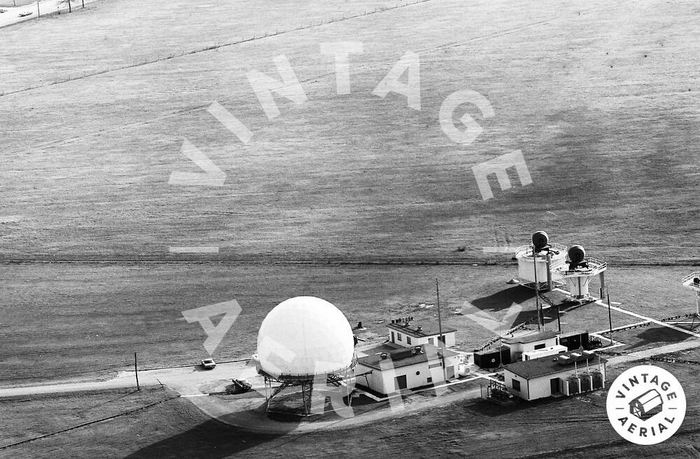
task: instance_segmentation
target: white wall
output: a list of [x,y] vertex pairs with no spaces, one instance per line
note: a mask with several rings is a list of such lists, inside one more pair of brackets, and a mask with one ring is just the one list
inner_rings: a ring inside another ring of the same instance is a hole
[[[560,390],[564,395],[569,395],[566,385],[568,377],[577,373],[573,367],[569,370],[553,375],[548,375],[540,378],[530,379],[528,388],[528,381],[521,377],[512,373],[507,370],[504,373],[505,380],[504,382],[506,386],[511,393],[527,400],[534,400],[551,396],[551,379],[556,378],[560,379]],[[512,388],[512,379],[520,381],[521,387],[520,393]],[[602,376],[605,381],[605,368],[601,368]],[[580,376],[587,373],[579,369],[578,372]]]
[[533,379],[529,381],[529,388],[528,399],[533,400],[541,398],[549,397],[552,395],[551,390],[551,384],[550,380],[554,378],[560,378],[560,375],[549,375],[539,378]]
[[544,348],[552,347],[559,344],[558,337],[553,337],[553,338],[541,341],[538,341],[530,343],[519,343],[509,344],[511,356],[511,361],[515,362],[516,361],[521,360],[523,352],[527,352],[534,351],[536,346],[540,345],[544,343]]
[[[509,392],[517,396],[527,400],[529,397],[528,389],[526,380],[506,370],[504,373],[504,383]],[[512,382],[513,380],[520,381],[520,390],[518,391],[514,390]]]
[[[427,361],[404,367],[394,368],[386,364],[380,366],[385,367],[381,370],[373,369],[358,364],[356,368],[356,374],[361,374],[373,370],[372,373],[358,378],[358,383],[362,385],[368,384],[371,390],[384,394],[390,394],[395,392],[395,377],[406,375],[407,389],[413,389],[431,384],[437,384],[444,381],[444,372],[440,365],[430,369]],[[454,362],[455,374],[457,370],[457,362]],[[427,377],[432,377],[432,382],[428,382]],[[441,362],[437,359],[433,364]],[[390,363],[388,359],[384,362]]]
[[[432,344],[437,346],[438,340],[437,341],[438,334],[422,337],[411,337],[411,341],[410,345],[406,340],[407,336],[405,332],[399,332],[390,329],[388,335],[389,341],[401,346],[408,347],[418,346],[420,345],[429,344],[429,339],[432,338]],[[456,345],[456,332],[444,333],[445,339],[445,345],[448,347],[452,347]],[[401,341],[398,340],[397,333],[401,333]],[[394,332],[394,341],[391,340],[391,332]]]
[[372,373],[357,377],[357,382],[361,385],[367,385],[371,389],[381,393],[383,393],[384,387],[383,377],[382,372],[374,369],[370,368],[358,363],[355,370],[355,374],[362,374],[370,372]]

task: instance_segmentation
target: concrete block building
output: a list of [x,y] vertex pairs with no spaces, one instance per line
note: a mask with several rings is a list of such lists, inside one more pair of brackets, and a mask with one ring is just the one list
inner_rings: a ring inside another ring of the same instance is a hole
[[456,329],[443,329],[441,336],[438,330],[430,329],[425,329],[421,326],[413,326],[407,323],[397,321],[387,325],[389,336],[389,342],[405,347],[422,346],[420,345],[429,344],[435,346],[439,346],[439,340],[444,342],[447,347],[455,346],[456,342]]
[[504,367],[504,384],[509,392],[525,400],[533,400],[553,396],[568,396],[604,388],[606,375],[605,359],[590,351],[581,350],[569,352],[552,357],[546,357],[512,363]]
[[357,384],[368,388],[380,394],[389,394],[404,389],[411,389],[438,384],[456,377],[459,361],[459,354],[448,349],[442,350],[431,344],[424,344],[408,348],[399,348],[358,358],[357,365],[355,371]]
[[510,357],[511,362],[515,362],[522,360],[522,356],[524,352],[538,351],[560,345],[559,340],[558,333],[554,331],[544,331],[542,332],[526,335],[505,339],[503,340],[503,344],[509,346],[511,355]]

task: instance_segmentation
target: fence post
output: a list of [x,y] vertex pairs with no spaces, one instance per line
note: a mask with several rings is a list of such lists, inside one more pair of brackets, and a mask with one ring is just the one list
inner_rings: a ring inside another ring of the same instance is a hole
[[137,391],[140,391],[140,386],[138,376],[138,369],[137,358],[137,354],[138,353],[134,352],[134,362],[135,374],[137,389]]

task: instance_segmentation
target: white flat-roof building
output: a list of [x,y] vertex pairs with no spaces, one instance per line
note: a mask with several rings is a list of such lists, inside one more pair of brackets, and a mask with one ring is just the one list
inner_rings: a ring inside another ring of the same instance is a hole
[[553,331],[545,331],[511,338],[504,339],[503,344],[509,345],[511,357],[511,362],[516,362],[522,359],[523,352],[528,352],[542,350],[559,345],[559,336],[557,332]]
[[527,351],[523,352],[521,356],[522,360],[531,360],[565,353],[569,350],[566,346],[556,345],[537,350]]
[[405,347],[410,347],[428,344],[438,346],[438,337],[442,336],[442,340],[446,347],[453,347],[456,343],[456,329],[443,329],[441,335],[438,330],[430,329],[425,329],[421,326],[413,326],[404,322],[395,322],[387,325],[389,332],[389,342]]
[[504,367],[504,384],[509,392],[525,400],[533,400],[558,395],[568,396],[583,392],[605,388],[606,369],[605,364],[606,360],[590,351],[573,351],[553,357],[548,357],[512,363]]
[[409,348],[398,348],[385,352],[380,352],[359,358],[355,371],[357,384],[368,388],[380,394],[389,394],[404,389],[412,389],[441,383],[457,376],[459,357],[457,353],[448,349],[442,350],[430,344],[425,344]]

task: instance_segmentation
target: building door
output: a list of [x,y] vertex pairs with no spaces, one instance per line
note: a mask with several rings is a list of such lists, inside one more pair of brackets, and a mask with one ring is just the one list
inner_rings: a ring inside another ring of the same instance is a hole
[[403,376],[399,376],[395,377],[395,388],[396,390],[405,389],[407,388],[407,379],[406,375],[401,375]]
[[550,381],[551,393],[552,395],[560,393],[560,379],[558,378],[552,378]]
[[395,343],[395,336],[394,331],[391,331],[391,342],[394,343]]

